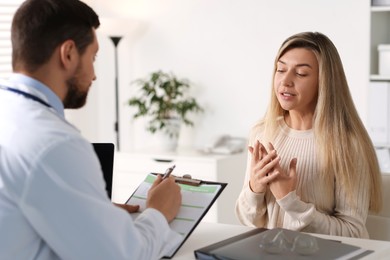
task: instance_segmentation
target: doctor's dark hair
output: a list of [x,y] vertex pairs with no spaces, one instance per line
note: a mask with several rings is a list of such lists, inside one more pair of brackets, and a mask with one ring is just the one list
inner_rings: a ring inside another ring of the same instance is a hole
[[92,29],[98,28],[100,24],[98,16],[88,5],[78,0],[26,0],[17,10],[12,21],[11,36],[13,52],[12,53],[12,62],[13,70],[16,71],[23,69],[32,72],[48,61],[55,50],[60,44],[67,40],[73,40],[80,55],[84,53],[88,45],[92,43],[94,39],[94,34]]

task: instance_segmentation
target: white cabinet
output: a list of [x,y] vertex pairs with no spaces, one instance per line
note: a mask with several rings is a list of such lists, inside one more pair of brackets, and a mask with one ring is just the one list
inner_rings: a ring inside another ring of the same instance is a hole
[[371,9],[370,34],[370,80],[383,80],[390,81],[390,75],[379,75],[379,59],[378,46],[385,44],[390,44],[390,30],[389,32],[390,24],[390,6],[372,6]]
[[378,50],[378,45],[390,45],[390,6],[371,6],[370,14],[370,50],[369,54],[370,58],[370,75],[368,107],[368,122],[367,129],[375,146],[380,147],[390,147],[390,123],[389,119],[390,111],[390,74],[380,74],[380,63],[385,64],[390,64],[390,61],[384,61],[383,59],[389,57],[384,57],[383,52],[381,56]]
[[149,151],[144,151],[129,153],[123,153],[119,152],[115,153],[113,184],[112,198],[113,202],[124,203],[149,172],[164,173],[167,168],[175,164],[176,166],[173,174],[179,176],[190,174],[192,178],[212,181],[227,182],[227,186],[205,217],[203,221],[235,224],[239,223],[235,216],[234,209],[235,202],[242,188],[245,173],[246,161],[246,153],[242,153],[227,155],[204,154],[190,149],[180,148],[174,153],[156,153]]
[[390,82],[382,81],[372,81],[369,85],[369,102],[368,113],[369,111],[368,125],[367,129],[374,144],[379,147],[382,146],[387,146],[390,142]]

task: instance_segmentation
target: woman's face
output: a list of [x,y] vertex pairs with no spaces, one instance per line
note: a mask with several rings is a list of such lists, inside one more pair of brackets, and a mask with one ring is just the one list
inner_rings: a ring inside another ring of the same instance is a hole
[[277,63],[277,68],[274,75],[274,91],[281,106],[284,110],[297,112],[302,114],[313,113],[316,107],[318,92],[318,77],[319,71],[317,58],[312,51],[304,48],[295,48],[288,51],[280,57]]

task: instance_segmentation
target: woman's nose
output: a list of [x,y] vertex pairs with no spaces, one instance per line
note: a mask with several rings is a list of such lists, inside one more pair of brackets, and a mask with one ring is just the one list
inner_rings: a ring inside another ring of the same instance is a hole
[[293,82],[291,74],[287,72],[286,74],[285,72],[283,79],[282,77],[281,83],[283,86],[287,86],[289,87],[293,86]]

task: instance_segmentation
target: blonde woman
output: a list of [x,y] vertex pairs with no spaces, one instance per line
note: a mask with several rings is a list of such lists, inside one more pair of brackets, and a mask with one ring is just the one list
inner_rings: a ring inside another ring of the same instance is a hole
[[292,36],[285,40],[276,56],[271,101],[264,118],[252,128],[249,140],[249,155],[244,185],[236,203],[236,213],[241,223],[250,226],[273,228],[279,227],[293,230],[342,236],[368,238],[368,234],[365,224],[369,211],[379,211],[382,205],[381,190],[381,177],[378,163],[373,145],[358,115],[352,99],[339,55],[335,47],[328,37],[318,32],[304,32]]

